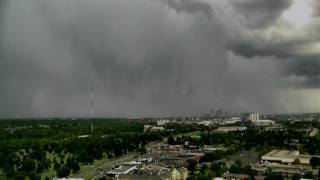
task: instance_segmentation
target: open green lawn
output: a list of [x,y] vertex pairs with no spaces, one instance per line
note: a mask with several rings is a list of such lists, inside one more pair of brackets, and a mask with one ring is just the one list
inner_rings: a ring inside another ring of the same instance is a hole
[[95,179],[99,177],[101,173],[97,168],[102,169],[105,171],[109,169],[114,165],[116,165],[123,162],[132,160],[139,154],[135,152],[132,152],[117,158],[108,159],[107,156],[105,156],[100,160],[95,160],[93,164],[91,165],[80,164],[80,171],[76,173],[73,173],[69,176],[72,177],[84,178],[87,180],[91,179]]

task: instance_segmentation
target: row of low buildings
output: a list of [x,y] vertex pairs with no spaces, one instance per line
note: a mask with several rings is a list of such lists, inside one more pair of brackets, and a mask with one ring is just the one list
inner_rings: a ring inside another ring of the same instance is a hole
[[283,177],[288,178],[293,177],[291,176],[297,175],[301,176],[307,173],[308,172],[312,173],[315,179],[318,179],[319,170],[317,169],[313,169],[310,164],[310,159],[313,157],[320,157],[320,156],[312,155],[300,154],[299,151],[293,150],[273,150],[260,157],[262,158],[261,159],[261,163],[255,164],[252,165],[252,169],[257,172],[258,175],[262,177],[267,173],[272,172],[280,173]]
[[[127,162],[117,165],[105,172],[106,176],[112,179],[123,180],[186,180],[188,176],[188,171],[186,168],[191,160],[197,164],[204,155],[204,153],[219,150],[225,150],[224,146],[218,147],[205,146],[195,149],[186,149],[184,145],[171,145],[159,143],[151,149],[150,153],[140,156],[134,161]],[[314,170],[310,165],[310,159],[313,157],[320,157],[320,156],[300,154],[299,151],[293,150],[273,150],[260,157],[261,161],[255,164],[250,164],[252,168],[256,173],[257,175],[254,179],[264,179],[265,175],[271,172],[279,173],[288,179],[294,175],[303,175],[310,171],[316,179],[318,176],[318,170]],[[250,176],[245,174],[234,174],[226,172],[220,179],[231,180],[242,180],[250,179]]]
[[186,180],[188,176],[188,171],[186,168],[189,161],[193,161],[198,162],[200,158],[205,154],[201,153],[196,153],[188,152],[181,146],[167,146],[159,146],[152,150],[152,152],[138,158],[137,157],[137,161],[127,162],[120,165],[114,167],[106,172],[107,177],[119,180]]
[[[201,125],[205,126],[218,125],[230,125],[242,122],[243,121],[249,121],[255,126],[271,126],[275,125],[275,122],[271,120],[265,119],[260,119],[260,115],[257,113],[247,114],[246,118],[237,117],[237,116],[227,118],[219,119],[210,119],[204,120],[199,119],[193,120],[195,119],[188,119],[184,121],[179,121],[180,123],[193,124]],[[160,127],[166,125],[164,124],[173,123],[177,123],[176,121],[172,121],[168,119],[162,119],[157,121],[157,126]]]
[[293,150],[292,151],[286,150],[273,150],[269,152],[261,157],[261,160],[264,162],[273,162],[291,165],[293,164],[297,164],[310,165],[310,159],[313,157],[319,157],[320,159],[320,156],[312,155],[308,155],[300,154],[299,151]]
[[[224,126],[222,127],[218,127],[218,129],[214,131],[217,132],[227,132],[238,131],[242,131],[247,129],[247,127],[243,126]],[[162,126],[146,125],[144,125],[144,132],[159,132],[166,131],[166,129]],[[202,121],[197,123],[199,125],[201,125],[208,126],[213,125],[212,121]]]
[[160,127],[161,127],[169,123],[190,124],[194,124],[206,126],[217,125],[225,125],[234,124],[242,121],[240,117],[232,117],[230,118],[220,119],[216,119],[198,120],[192,120],[178,121],[180,122],[175,121],[171,121],[167,119],[158,120],[156,123],[157,126]]
[[[314,180],[319,179],[319,169],[313,169],[310,165],[310,159],[313,157],[318,157],[320,156],[300,154],[299,151],[293,150],[272,150],[261,157],[261,162],[254,164],[250,164],[252,169],[256,174],[254,177],[255,180],[264,180],[267,174],[272,172],[280,174],[286,179],[291,179],[295,175],[302,176],[308,173],[312,174]],[[218,178],[214,178],[214,180],[248,180],[253,179],[247,174],[241,174],[225,173],[222,177]]]
[[145,131],[155,132],[158,131],[163,131],[165,130],[164,126],[169,123],[177,123],[192,124],[196,124],[200,126],[224,125],[228,125],[227,126],[243,122],[244,121],[250,121],[254,126],[263,127],[274,126],[275,122],[271,120],[265,119],[260,119],[260,115],[257,113],[247,114],[246,118],[237,117],[237,116],[227,118],[219,119],[206,119],[206,120],[198,118],[192,118],[186,119],[182,121],[179,121],[167,119],[161,119],[156,121],[156,125],[145,125],[144,130]]
[[144,132],[161,132],[167,130],[162,126],[158,126],[148,125],[144,125]]
[[161,166],[153,165],[145,165],[138,169],[130,173],[118,175],[118,176],[114,177],[119,180],[186,180],[188,176],[188,170],[185,168],[169,168]]
[[214,129],[214,132],[219,133],[225,133],[237,131],[242,131],[247,130],[247,127],[243,126],[226,126],[222,127],[218,127],[215,131]]

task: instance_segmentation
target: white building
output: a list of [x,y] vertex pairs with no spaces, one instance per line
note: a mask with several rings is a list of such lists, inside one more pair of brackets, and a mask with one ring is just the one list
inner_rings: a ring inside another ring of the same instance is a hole
[[239,122],[241,121],[241,117],[232,117],[231,120]]
[[78,138],[87,138],[91,135],[79,135]]
[[160,126],[145,125],[144,126],[144,132],[156,132],[163,131],[166,129],[164,127]]
[[164,120],[158,120],[157,123],[158,126],[162,126],[170,122],[170,120],[166,119],[162,119]]
[[150,132],[156,132],[165,131],[165,128],[160,126],[152,126],[150,130]]
[[318,157],[320,156],[310,155],[303,155],[299,153],[299,151],[281,150],[273,150],[268,153],[262,156],[261,158],[263,161],[274,162],[282,163],[287,164],[291,164],[295,162],[296,161],[300,164],[306,164],[306,165],[310,164],[310,159],[313,157]]
[[256,121],[252,121],[253,125],[258,126],[271,126],[275,125],[275,122],[271,120],[260,120]]
[[234,124],[240,122],[241,122],[241,118],[239,117],[232,117],[232,118],[225,120],[219,124]]
[[258,121],[259,119],[259,114],[257,113],[252,113],[251,115],[250,113],[248,119],[251,121]]
[[144,132],[146,132],[150,130],[152,126],[150,125],[144,125]]
[[214,122],[210,121],[206,120],[208,121],[203,121],[197,122],[197,125],[201,125],[208,126],[212,125],[213,123]]
[[224,178],[222,177],[217,177],[213,178],[213,180],[224,180]]
[[248,118],[252,123],[255,126],[271,126],[275,125],[275,122],[271,120],[260,120],[259,115],[258,113],[253,113],[255,114],[249,114]]
[[237,131],[243,131],[247,129],[247,127],[241,126],[228,126],[224,127],[220,127],[214,131],[220,133],[225,133]]
[[117,175],[124,174],[128,174],[136,169],[138,169],[137,166],[138,165],[120,165],[119,167],[115,168],[114,168],[106,173],[109,175]]

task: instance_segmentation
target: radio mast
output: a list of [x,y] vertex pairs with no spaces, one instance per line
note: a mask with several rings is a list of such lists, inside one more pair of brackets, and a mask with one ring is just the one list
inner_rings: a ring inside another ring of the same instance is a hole
[[94,127],[93,123],[94,113],[94,85],[92,80],[91,84],[90,93],[90,119],[91,131],[91,135],[93,135]]

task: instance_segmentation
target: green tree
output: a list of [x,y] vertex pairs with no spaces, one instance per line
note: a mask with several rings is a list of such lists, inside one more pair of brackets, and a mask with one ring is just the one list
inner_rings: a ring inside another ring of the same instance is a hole
[[212,177],[205,174],[201,174],[197,175],[197,180],[212,180]]
[[80,167],[79,163],[75,162],[74,163],[72,167],[73,172],[78,172],[80,169]]
[[55,162],[54,165],[54,170],[58,170],[61,166],[58,162]]
[[296,165],[300,164],[300,160],[297,158],[296,158],[293,163],[295,165]]
[[141,154],[139,155],[142,155],[146,153],[146,148],[144,147],[140,147],[140,149],[139,147],[137,151]]
[[226,170],[226,164],[222,162],[217,162],[219,163],[212,163],[211,166],[211,170],[214,172],[215,176],[220,177],[221,177]]
[[230,167],[229,171],[232,173],[240,173],[241,169],[241,167],[240,167],[235,164],[234,164]]
[[79,165],[75,160],[74,158],[69,157],[67,160],[66,166],[70,169],[74,170],[72,171],[75,172],[76,172],[80,170],[80,166]]
[[312,157],[310,160],[310,165],[314,168],[318,166],[320,166],[320,158],[318,157]]
[[173,136],[171,136],[173,135],[169,136],[167,142],[169,143],[167,144],[174,145],[175,143],[175,141]]
[[242,166],[242,162],[240,160],[236,160],[234,164],[230,167],[230,172],[233,173],[246,173],[244,172],[243,171]]
[[60,167],[57,171],[57,176],[60,178],[66,177],[69,176],[69,175],[71,171],[68,167],[64,166]]
[[45,160],[46,156],[46,154],[42,147],[38,144],[36,144],[32,152],[33,153],[30,153],[31,158],[36,159],[36,160],[41,161]]
[[310,171],[306,172],[303,176],[303,178],[309,179],[313,179],[314,177],[312,172]]
[[300,180],[301,178],[301,176],[297,174],[294,174],[291,178],[291,180]]
[[93,164],[94,160],[94,157],[93,156],[89,154],[87,158],[87,163],[89,164]]
[[272,172],[268,174],[267,175],[265,178],[265,180],[284,180],[284,179],[281,174]]
[[193,160],[189,160],[188,163],[188,167],[187,165],[189,172],[190,170],[191,174],[193,174],[195,170],[196,164],[197,163]]
[[16,173],[16,172],[13,167],[9,165],[5,165],[3,169],[3,170],[8,178],[9,178],[13,177]]
[[41,162],[39,162],[37,166],[36,171],[38,174],[43,172],[43,171],[45,168],[45,164],[42,160]]
[[114,156],[110,153],[107,153],[107,157],[110,159],[114,158],[112,157]]
[[88,156],[89,156],[87,152],[85,150],[81,150],[81,152],[80,152],[78,157],[77,158],[78,161],[82,163],[87,163]]
[[30,172],[34,171],[36,167],[36,164],[34,160],[28,157],[24,159],[22,163],[22,168],[21,168],[23,171]]

